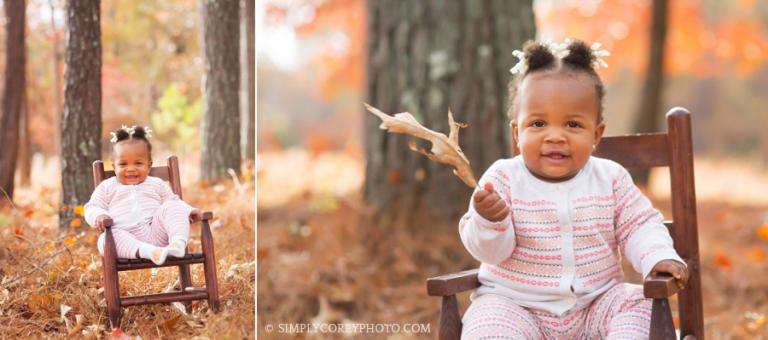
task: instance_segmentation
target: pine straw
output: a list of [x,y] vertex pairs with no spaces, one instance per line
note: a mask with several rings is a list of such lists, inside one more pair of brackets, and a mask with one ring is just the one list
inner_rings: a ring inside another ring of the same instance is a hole
[[[1,212],[7,219],[2,226],[0,304],[0,338],[103,338],[111,335],[102,286],[102,265],[95,243],[98,235],[96,231],[83,226],[60,236],[56,229],[57,217],[52,203],[41,200],[15,210],[6,209]],[[254,231],[253,184],[246,184],[241,195],[231,182],[215,188],[184,188],[185,199],[193,205],[214,212],[215,219],[213,230],[221,304],[221,311],[217,315],[211,312],[206,301],[193,301],[193,311],[188,315],[177,306],[168,304],[135,306],[122,309],[122,334],[147,338],[252,338],[254,323],[254,296],[255,270],[253,249]],[[157,293],[178,288],[178,270],[173,267],[153,270],[140,270],[120,273],[121,295]],[[191,265],[193,285],[204,286],[203,265]],[[199,226],[192,226],[190,246],[193,252],[200,252]],[[72,307],[66,314],[66,321],[61,318],[62,305]],[[20,226],[21,235],[15,235],[15,226]],[[51,193],[43,192],[38,197],[50,197]]]
[[[478,266],[459,242],[455,223],[425,225],[415,232],[392,228],[387,230],[367,224],[367,211],[359,203],[360,193],[342,199],[309,194],[280,207],[258,210],[258,313],[257,335],[273,339],[279,324],[304,323],[427,323],[430,327],[430,334],[354,334],[352,338],[431,339],[437,337],[440,299],[426,295],[425,280],[430,277],[468,269]],[[754,338],[768,333],[768,282],[765,278],[768,261],[756,259],[754,253],[768,253],[768,242],[757,236],[756,231],[767,216],[765,207],[747,207],[705,202],[699,204],[699,228],[706,334],[716,337]],[[341,334],[311,334],[304,332],[290,335],[297,338],[346,338]],[[625,272],[631,282],[639,282],[639,274],[634,274],[631,266],[625,265]],[[468,293],[458,295],[460,310],[465,310],[468,305]],[[717,256],[726,256],[733,262],[730,267],[718,263]],[[670,217],[667,201],[653,203]],[[265,325],[273,325],[273,333],[265,332]]]

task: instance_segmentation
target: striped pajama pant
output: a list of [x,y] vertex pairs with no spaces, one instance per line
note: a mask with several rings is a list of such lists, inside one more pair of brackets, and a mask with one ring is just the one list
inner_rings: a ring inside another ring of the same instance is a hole
[[[169,200],[161,205],[157,210],[149,224],[135,226],[129,229],[120,229],[112,228],[113,235],[116,247],[116,251],[118,258],[127,258],[131,259],[136,258],[137,251],[142,244],[147,243],[156,246],[163,247],[168,245],[170,239],[181,239],[188,241],[190,225],[187,206],[180,200]],[[99,252],[103,256],[104,252],[105,232],[99,236],[97,243]]]
[[473,301],[463,317],[463,326],[461,339],[649,339],[649,334],[652,300],[644,297],[641,286],[627,283],[619,283],[594,300],[592,304],[581,309],[570,311],[561,316],[542,311],[523,308],[517,305],[509,298],[494,294],[481,295]]

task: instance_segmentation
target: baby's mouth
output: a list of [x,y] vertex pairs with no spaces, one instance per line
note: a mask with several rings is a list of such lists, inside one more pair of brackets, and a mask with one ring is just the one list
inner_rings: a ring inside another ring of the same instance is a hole
[[555,161],[559,161],[564,160],[571,157],[570,156],[570,155],[563,152],[555,151],[551,152],[547,152],[542,154],[542,156],[551,160]]

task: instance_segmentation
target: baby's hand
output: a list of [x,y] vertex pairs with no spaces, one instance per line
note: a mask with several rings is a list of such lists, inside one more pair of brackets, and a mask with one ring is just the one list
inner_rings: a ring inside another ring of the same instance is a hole
[[107,215],[101,215],[96,218],[95,225],[94,227],[100,232],[104,232],[105,228],[104,226],[104,222],[106,219],[110,219],[111,217]]
[[196,222],[202,220],[203,218],[203,214],[199,209],[195,208],[190,212],[189,220],[190,218],[190,223]]
[[676,280],[677,285],[679,289],[683,289],[687,283],[689,276],[687,268],[683,263],[673,260],[663,260],[655,265],[652,270],[650,274],[652,275],[660,273],[666,273],[674,277]]
[[474,205],[475,209],[481,216],[490,221],[496,222],[501,221],[509,214],[509,210],[504,200],[495,192],[492,184],[489,182],[484,184],[484,188],[475,193],[474,198]]

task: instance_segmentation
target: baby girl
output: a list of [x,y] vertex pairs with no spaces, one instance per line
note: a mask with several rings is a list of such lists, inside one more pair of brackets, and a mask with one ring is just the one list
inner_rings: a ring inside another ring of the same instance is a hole
[[[115,176],[102,181],[95,189],[89,201],[84,208],[84,215],[88,224],[104,231],[103,221],[110,218],[115,222],[112,228],[118,258],[139,258],[148,259],[157,264],[163,264],[168,256],[180,257],[184,256],[188,239],[191,219],[202,219],[202,212],[181,200],[160,178],[148,176],[152,166],[151,145],[148,139],[151,135],[151,129],[134,126],[130,128],[124,126],[112,133],[114,170]],[[101,233],[97,244],[100,254],[104,254],[105,233]]]

